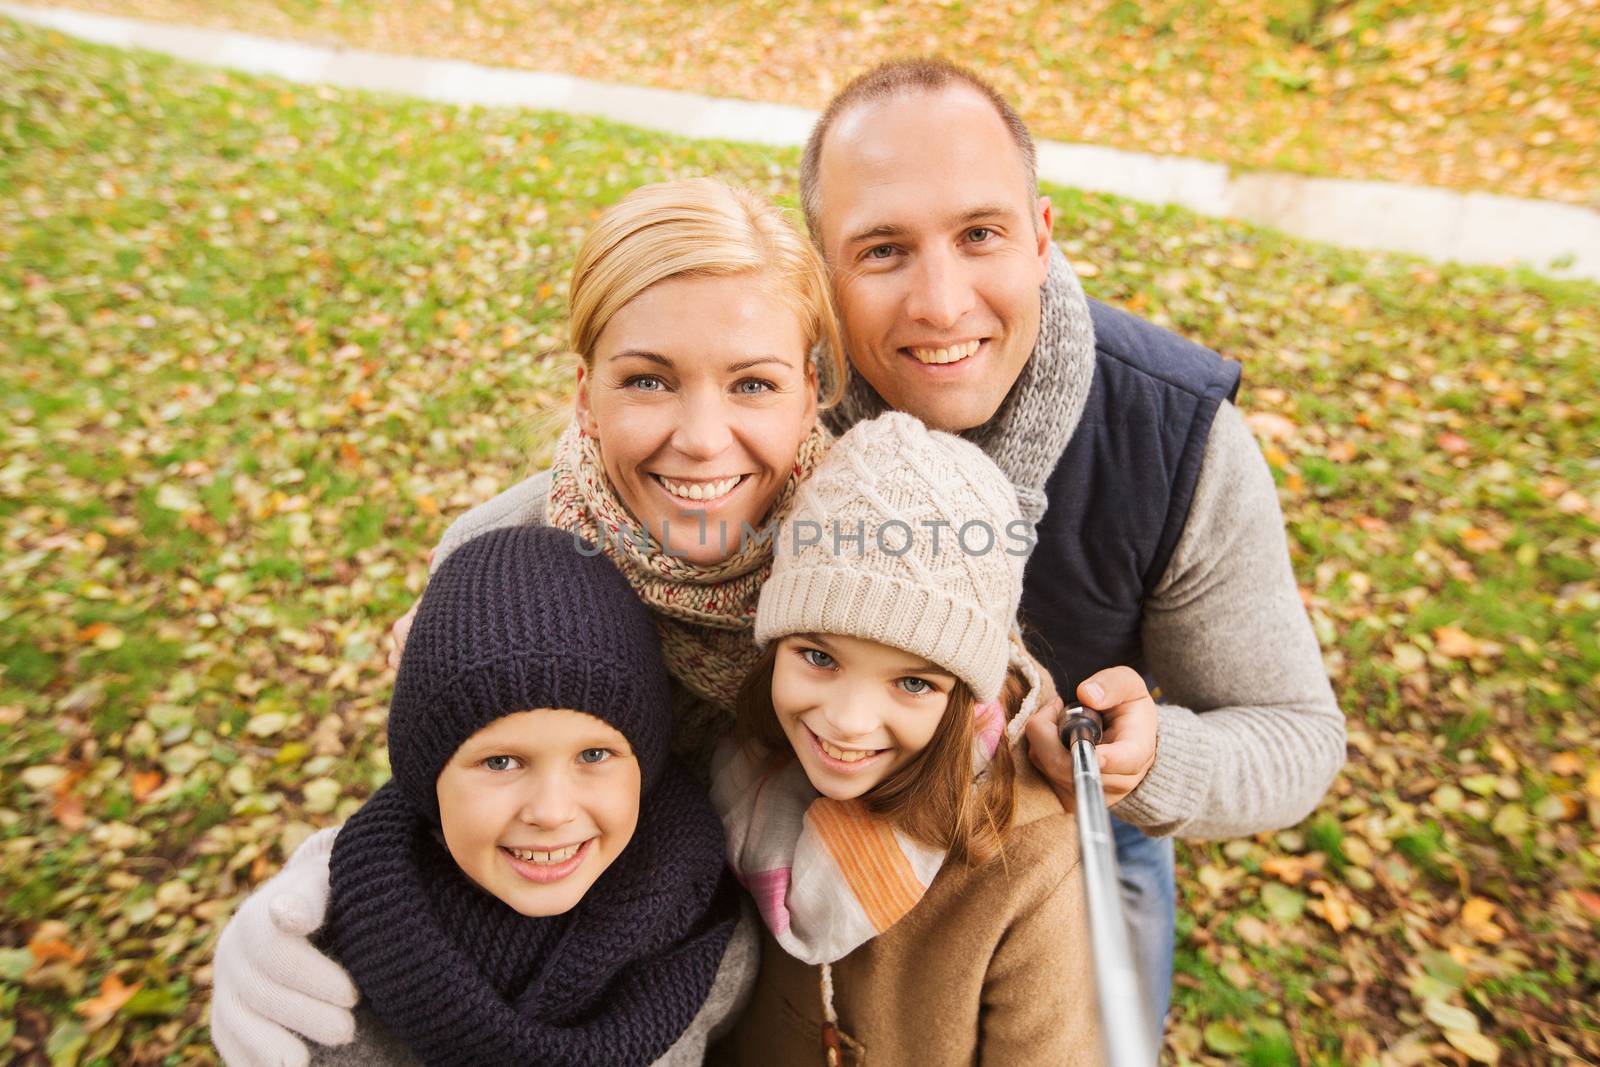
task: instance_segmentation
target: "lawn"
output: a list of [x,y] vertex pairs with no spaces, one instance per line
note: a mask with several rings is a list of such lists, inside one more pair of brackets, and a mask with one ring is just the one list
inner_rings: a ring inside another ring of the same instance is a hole
[[[229,910],[314,828],[339,822],[386,776],[384,631],[424,583],[426,553],[452,516],[544,463],[570,397],[573,364],[562,352],[564,280],[579,236],[598,211],[641,181],[711,172],[787,198],[795,153],[683,140],[551,114],[453,107],[281,84],[86,46],[0,20],[0,727],[0,1045],[26,1065],[205,1063],[210,950]],[[1351,726],[1351,764],[1317,814],[1293,831],[1180,850],[1179,972],[1169,1051],[1178,1062],[1411,1064],[1432,1058],[1529,1063],[1600,1061],[1600,620],[1600,286],[1331,249],[1234,224],[1054,188],[1058,240],[1095,294],[1210,344],[1245,365],[1242,401],[1278,479],[1300,581]]]
[[1586,0],[1299,0],[1093,0],[1072,4],[951,0],[914,4],[838,0],[651,0],[647,3],[595,3],[587,0],[66,0],[72,6],[394,51],[442,56],[729,96],[821,107],[846,80],[878,60],[919,52],[935,52],[976,67],[1014,102],[1039,136],[1218,161],[1238,167],[1441,185],[1600,206],[1600,5]]

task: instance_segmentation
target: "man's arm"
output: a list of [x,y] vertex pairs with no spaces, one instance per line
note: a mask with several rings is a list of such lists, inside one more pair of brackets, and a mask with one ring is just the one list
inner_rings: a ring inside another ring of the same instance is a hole
[[1282,517],[1270,472],[1238,409],[1224,402],[1215,419],[1186,525],[1163,578],[1145,607],[1142,633],[1147,664],[1162,687],[1154,762],[1144,779],[1116,808],[1118,816],[1151,834],[1206,838],[1239,836],[1298,823],[1314,809],[1345,760],[1345,727],[1290,565]]

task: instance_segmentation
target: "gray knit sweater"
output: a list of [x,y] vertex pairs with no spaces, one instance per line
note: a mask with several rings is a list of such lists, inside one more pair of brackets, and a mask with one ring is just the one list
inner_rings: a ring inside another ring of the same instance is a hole
[[[701,1067],[708,1044],[721,1038],[741,1013],[753,989],[759,963],[758,921],[747,901],[720,964],[710,994],[686,1031],[665,1055],[653,1063],[650,1067]],[[356,1008],[356,1037],[350,1044],[334,1047],[311,1045],[310,1067],[421,1067],[420,1062],[365,1006]]]
[[[1214,421],[1186,525],[1161,582],[1145,604],[1142,638],[1149,667],[1162,686],[1156,760],[1145,780],[1115,808],[1119,817],[1153,835],[1177,834],[1189,838],[1236,837],[1295,824],[1312,812],[1346,758],[1344,724],[1292,571],[1275,486],[1260,450],[1236,407],[1223,402]],[[434,559],[435,568],[460,544],[500,525],[544,522],[549,472],[530,477],[460,516],[445,532]],[[1092,362],[1080,370],[1092,376]]]

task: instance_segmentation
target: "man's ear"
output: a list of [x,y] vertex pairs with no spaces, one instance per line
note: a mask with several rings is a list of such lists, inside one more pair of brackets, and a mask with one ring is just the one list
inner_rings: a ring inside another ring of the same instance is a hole
[[1041,195],[1036,202],[1035,215],[1036,239],[1036,253],[1044,265],[1048,268],[1048,255],[1051,244],[1053,223],[1053,208],[1049,197]]
[[575,415],[582,432],[591,437],[598,438],[597,427],[589,401],[589,377],[586,367],[580,362],[577,369],[577,383],[575,405]]

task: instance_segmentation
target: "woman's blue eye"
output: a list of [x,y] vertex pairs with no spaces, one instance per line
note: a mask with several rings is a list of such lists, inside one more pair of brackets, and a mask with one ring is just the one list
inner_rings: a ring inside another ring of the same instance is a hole
[[905,691],[914,695],[920,695],[932,691],[932,685],[923,679],[912,677],[900,678],[897,684]]
[[833,658],[826,653],[816,649],[800,649],[800,654],[804,661],[815,668],[828,669],[835,665]]
[[631,388],[646,392],[660,391],[665,389],[665,383],[658,377],[651,375],[642,375],[629,378],[624,382],[624,388]]
[[773,390],[775,386],[770,382],[759,379],[746,379],[737,383],[735,387],[739,392],[748,395],[755,395]]
[[604,761],[610,757],[611,753],[608,749],[600,748],[588,748],[579,753],[579,761],[586,764],[596,764]]
[[502,755],[487,757],[483,762],[483,766],[492,771],[503,771],[513,769],[516,761],[513,757]]

